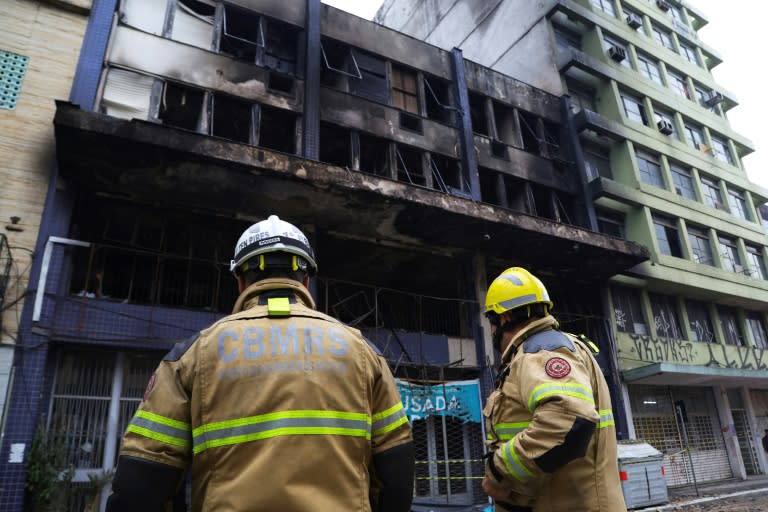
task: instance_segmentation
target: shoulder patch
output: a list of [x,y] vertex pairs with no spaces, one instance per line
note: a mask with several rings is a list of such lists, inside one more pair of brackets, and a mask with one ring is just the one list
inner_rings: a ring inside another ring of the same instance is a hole
[[198,333],[183,341],[176,343],[173,348],[169,351],[163,359],[163,361],[178,361],[189,349],[199,337],[199,333]]
[[523,348],[525,353],[535,353],[542,350],[551,351],[564,347],[574,353],[576,349],[571,340],[564,334],[555,330],[548,330],[543,332],[535,334],[527,339],[523,343]]
[[571,369],[570,365],[565,359],[558,357],[551,357],[545,364],[545,371],[550,377],[558,379],[566,376],[570,373]]

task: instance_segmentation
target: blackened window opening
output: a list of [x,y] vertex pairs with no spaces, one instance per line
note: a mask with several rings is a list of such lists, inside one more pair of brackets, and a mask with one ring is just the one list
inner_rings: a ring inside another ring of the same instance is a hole
[[360,134],[360,171],[383,177],[390,177],[389,164],[389,142],[383,139],[364,134]]
[[295,153],[296,142],[295,138],[296,122],[296,115],[292,112],[262,105],[261,110],[259,134],[259,146],[287,153]]
[[495,102],[493,104],[493,109],[497,133],[497,139],[507,145],[515,146],[519,146],[516,126],[515,125],[515,120],[514,109],[506,105]]
[[526,112],[518,111],[520,121],[523,144],[523,149],[527,152],[533,153],[538,155],[542,153],[540,146],[539,136],[537,132],[538,128],[538,118]]
[[213,98],[213,103],[212,122],[211,129],[212,135],[244,143],[252,143],[252,139],[251,135],[252,131],[253,106],[250,102],[243,101],[227,95],[216,94]]
[[411,184],[425,186],[426,182],[422,160],[422,153],[415,149],[399,145],[397,148],[397,179]]
[[288,94],[293,94],[294,79],[290,76],[280,74],[274,72],[269,74],[268,83],[267,87],[272,91]]
[[267,20],[265,40],[265,52],[263,65],[269,69],[273,69],[279,72],[292,75],[296,74],[296,64],[298,49],[298,43],[300,31],[296,27],[273,20]]
[[196,131],[200,122],[202,112],[204,93],[202,90],[192,88],[171,82],[165,82],[159,110],[159,119],[166,125]]
[[441,189],[443,184],[446,188],[444,191],[449,193],[456,191],[465,191],[464,181],[462,178],[461,167],[458,160],[450,158],[437,154],[431,154],[432,172],[436,175],[433,181],[435,184],[434,188]]
[[328,122],[320,122],[320,160],[340,167],[350,167],[351,155],[351,135],[349,130]]
[[352,78],[348,79],[350,93],[374,101],[384,104],[388,104],[388,88],[386,72],[386,65],[384,59],[362,51],[355,51],[355,56],[362,79]]
[[470,92],[469,96],[470,112],[473,132],[483,135],[489,136],[488,123],[485,106],[485,97],[479,94]]
[[220,52],[230,55],[239,60],[255,63],[257,56],[257,49],[265,45],[263,33],[261,31],[259,16],[247,10],[238,8],[230,5],[225,5],[223,27],[219,47]]
[[426,113],[428,118],[449,125],[454,125],[454,110],[451,105],[450,84],[442,80],[432,77],[425,77],[423,81],[424,83],[424,93]]

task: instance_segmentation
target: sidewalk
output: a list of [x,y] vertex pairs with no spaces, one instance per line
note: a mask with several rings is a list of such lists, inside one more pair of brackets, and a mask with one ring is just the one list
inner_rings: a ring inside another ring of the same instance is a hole
[[761,493],[768,493],[768,476],[764,475],[749,476],[746,480],[729,480],[710,483],[699,484],[698,489],[694,486],[689,486],[669,489],[669,503],[640,509],[632,509],[636,512],[684,511],[687,505],[716,501],[730,497]]

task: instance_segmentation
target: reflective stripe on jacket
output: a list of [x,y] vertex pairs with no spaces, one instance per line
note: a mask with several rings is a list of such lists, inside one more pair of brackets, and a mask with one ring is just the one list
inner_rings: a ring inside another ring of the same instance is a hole
[[[621,512],[626,510],[619,478],[615,429],[608,387],[600,369],[586,344],[576,337],[557,330],[557,320],[550,316],[532,322],[515,335],[502,357],[506,375],[488,399],[484,411],[488,435],[488,446],[494,453],[485,474],[496,483],[510,495],[505,502],[513,506],[528,507],[535,512]],[[496,504],[499,511],[505,510],[503,504]]]
[[358,331],[314,310],[314,303],[305,288],[292,280],[268,279],[252,285],[242,294],[235,307],[235,313],[218,321],[194,338],[172,349],[158,368],[143,401],[126,431],[121,454],[182,468],[192,465],[193,511],[280,510],[289,511],[322,510],[368,511],[372,455],[410,441],[411,431],[394,380],[386,362],[374,352]]

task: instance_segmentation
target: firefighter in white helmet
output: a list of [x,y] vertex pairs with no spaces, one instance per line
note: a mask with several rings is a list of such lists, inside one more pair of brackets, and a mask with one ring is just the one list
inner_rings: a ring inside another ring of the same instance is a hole
[[489,396],[484,410],[487,426],[489,450],[482,487],[496,502],[497,510],[520,512],[625,512],[626,508],[619,479],[616,436],[608,387],[593,354],[598,348],[588,339],[560,331],[557,320],[551,315],[553,304],[542,282],[524,268],[512,267],[501,273],[490,285],[486,298],[486,315],[491,325],[494,347],[501,353],[502,368],[497,389]]
[[192,510],[197,511],[409,511],[412,499],[414,461],[411,430],[392,375],[385,361],[357,330],[315,310],[315,304],[307,288],[309,276],[318,270],[312,249],[302,231],[273,215],[247,229],[238,240],[231,266],[241,292],[232,313],[167,353],[150,381],[143,400],[125,433],[107,511],[160,511],[180,486],[187,468],[191,466]]

